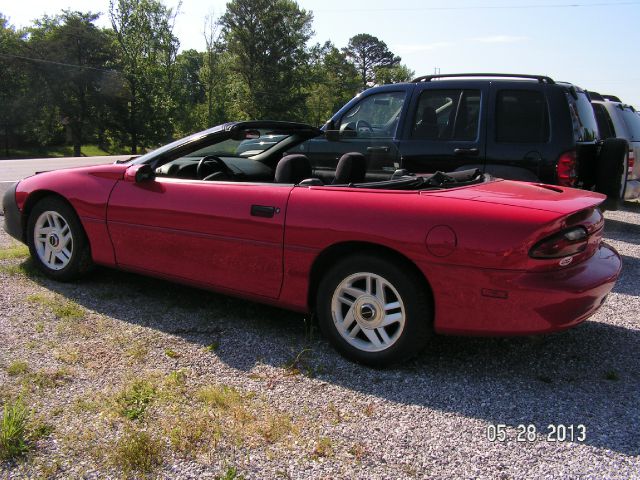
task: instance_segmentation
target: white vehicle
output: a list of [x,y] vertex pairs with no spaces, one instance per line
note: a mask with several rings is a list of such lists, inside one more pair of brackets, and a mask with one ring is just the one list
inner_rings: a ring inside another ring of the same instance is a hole
[[625,104],[617,97],[609,95],[600,95],[589,91],[596,117],[600,134],[602,139],[613,138],[613,137],[625,139],[629,143],[628,172],[624,200],[640,198],[640,116],[632,106]]

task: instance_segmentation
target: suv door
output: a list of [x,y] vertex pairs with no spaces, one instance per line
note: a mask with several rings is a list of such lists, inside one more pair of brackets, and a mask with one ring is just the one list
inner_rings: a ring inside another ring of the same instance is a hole
[[349,152],[361,152],[367,159],[367,178],[372,179],[388,179],[398,166],[398,150],[395,138],[397,129],[403,110],[407,94],[406,90],[387,90],[364,96],[352,105],[341,115],[333,120],[333,128],[339,131],[336,141],[329,141],[324,137],[313,139],[305,143],[306,153],[312,164],[314,175],[326,181],[330,181],[334,177],[337,163],[342,155]]
[[551,134],[548,102],[546,92],[546,84],[527,82],[494,82],[491,87],[488,123],[492,128],[488,130],[486,170],[490,173],[505,178],[530,181],[550,180],[546,167],[554,165],[557,159],[551,143]]
[[419,86],[412,100],[409,117],[405,123],[400,150],[402,167],[414,173],[422,172],[451,171],[468,167],[482,167],[485,155],[485,135],[482,127],[484,114],[483,99],[486,95],[486,88],[479,84],[458,84],[454,87],[440,87],[437,82],[430,82]]

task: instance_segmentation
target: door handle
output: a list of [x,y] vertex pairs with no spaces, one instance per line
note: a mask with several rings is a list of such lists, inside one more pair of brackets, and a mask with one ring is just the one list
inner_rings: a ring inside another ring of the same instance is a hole
[[371,146],[366,148],[367,152],[378,153],[382,152],[387,153],[391,150],[390,149],[388,146]]
[[454,150],[454,154],[457,155],[478,155],[479,153],[479,149],[477,148],[455,148]]
[[251,214],[252,216],[268,218],[272,218],[276,212],[276,208],[272,206],[252,205],[251,208]]

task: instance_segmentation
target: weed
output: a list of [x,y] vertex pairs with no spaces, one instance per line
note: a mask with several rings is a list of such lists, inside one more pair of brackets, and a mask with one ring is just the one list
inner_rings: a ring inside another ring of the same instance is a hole
[[67,348],[66,350],[54,352],[54,358],[59,361],[63,363],[70,364],[74,364],[78,362],[79,358],[79,351]]
[[172,447],[177,452],[186,456],[193,455],[200,450],[204,450],[215,449],[222,435],[221,427],[216,418],[205,412],[198,411],[182,416],[176,425],[172,426],[168,432],[168,437]]
[[43,333],[44,329],[44,323],[42,322],[37,322],[35,325],[35,329],[36,333]]
[[238,475],[237,468],[235,467],[228,467],[226,471],[222,474],[216,475],[215,480],[243,480],[244,476]]
[[47,296],[40,294],[33,294],[26,297],[27,302],[35,304],[39,304],[50,309],[53,314],[59,319],[65,321],[69,321],[82,319],[85,315],[85,310],[76,303],[70,300]]
[[134,360],[140,361],[144,359],[147,355],[149,350],[147,346],[144,342],[140,341],[135,341],[126,351],[126,355],[130,358]]
[[119,407],[119,413],[123,416],[131,420],[136,420],[142,417],[151,401],[156,397],[156,390],[153,384],[146,380],[136,380],[119,394],[116,401]]
[[216,352],[219,348],[219,342],[212,342],[212,343],[206,346],[205,349],[207,352],[212,353]]
[[364,409],[364,415],[368,417],[372,417],[375,412],[375,405],[372,403],[370,403],[366,405]]
[[165,355],[170,358],[175,359],[180,357],[180,355],[178,353],[171,349],[165,349]]
[[171,389],[179,389],[185,386],[186,379],[187,375],[187,371],[183,369],[179,369],[181,370],[176,370],[169,373],[165,378],[165,386]]
[[366,455],[367,451],[366,447],[361,443],[355,443],[349,448],[348,453],[352,455],[357,462],[360,462],[365,455]]
[[618,381],[620,378],[617,372],[613,370],[608,370],[610,371],[605,372],[604,378],[607,380],[614,381]]
[[241,405],[242,401],[242,396],[237,390],[232,387],[223,385],[221,386],[210,386],[200,389],[197,393],[197,398],[202,402],[220,409],[227,410]]
[[26,427],[29,415],[27,409],[20,399],[13,402],[8,402],[4,405],[2,417],[0,424],[0,460],[12,459],[20,456],[28,452],[29,448],[26,442]]
[[6,369],[8,376],[16,376],[21,375],[27,373],[29,369],[27,363],[23,361],[13,361]]
[[19,244],[15,244],[8,247],[0,249],[0,260],[12,259],[21,258],[25,258],[29,256],[29,248],[25,245]]
[[287,375],[296,375],[303,374],[309,377],[314,377],[314,371],[312,367],[309,363],[312,354],[312,350],[308,348],[304,348],[294,356],[290,361],[285,363],[284,367],[286,371]]
[[29,438],[34,441],[47,437],[53,433],[54,429],[53,425],[47,423],[40,419],[34,421],[29,427]]
[[315,458],[324,457],[328,457],[333,455],[333,448],[332,443],[330,438],[326,437],[320,437],[317,442],[313,450],[312,455]]
[[23,378],[23,384],[26,386],[30,386],[37,389],[52,388],[59,386],[68,381],[70,376],[71,376],[70,371],[65,368],[60,368],[52,372],[44,370],[41,370],[26,374]]
[[266,423],[259,428],[259,431],[265,440],[270,443],[275,443],[291,432],[293,428],[291,418],[289,415],[283,414],[276,414],[267,419]]
[[12,276],[24,276],[33,278],[34,277],[41,277],[42,275],[32,263],[30,260],[28,260],[18,265],[13,264],[5,265],[0,265],[0,272]]
[[151,473],[162,461],[162,446],[161,442],[146,431],[127,430],[116,442],[111,458],[113,465],[122,470],[126,477],[135,472],[146,474]]

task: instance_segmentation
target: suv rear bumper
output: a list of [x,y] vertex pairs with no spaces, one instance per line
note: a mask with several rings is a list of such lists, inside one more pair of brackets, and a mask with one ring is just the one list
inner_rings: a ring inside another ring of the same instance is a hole
[[[554,332],[570,328],[584,321],[596,312],[604,302],[619,275],[622,265],[619,253],[603,242],[591,258],[573,266],[550,272],[527,272],[430,265],[424,269],[425,274],[432,273],[427,278],[439,279],[432,283],[435,305],[435,331],[444,334],[502,336],[525,335]],[[449,285],[456,285],[454,290]]]

